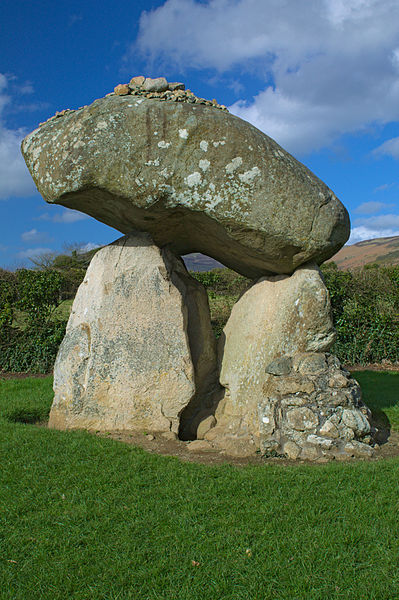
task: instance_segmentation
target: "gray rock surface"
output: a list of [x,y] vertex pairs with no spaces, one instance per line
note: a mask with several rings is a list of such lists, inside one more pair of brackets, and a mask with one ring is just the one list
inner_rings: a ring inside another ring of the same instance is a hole
[[[255,446],[259,448],[261,435],[274,428],[273,409],[269,416],[262,414],[263,421],[259,421],[259,412],[264,404],[264,386],[273,374],[287,375],[291,372],[293,356],[300,352],[319,352],[328,350],[336,337],[332,323],[329,296],[317,265],[306,265],[296,270],[292,276],[279,275],[261,278],[245,292],[234,306],[219,343],[220,364],[220,383],[226,390],[225,395],[216,412],[217,424],[212,434],[220,433],[220,443],[223,447],[227,443],[224,438],[231,436],[255,441]],[[290,380],[293,396],[298,392],[312,392],[312,383],[302,379],[297,381]],[[254,451],[254,445],[247,444],[248,453]]]
[[167,432],[175,438],[185,411],[191,416],[203,411],[216,380],[216,365],[215,342],[211,328],[207,296],[202,286],[188,274],[182,262],[167,250],[160,250],[146,233],[138,233],[122,238],[102,249],[94,256],[76,296],[65,335],[56,360],[54,375],[55,398],[50,415],[50,428],[82,428],[100,430],[145,430]]
[[197,428],[197,432],[196,433],[197,439],[203,439],[205,434],[209,431],[214,427],[216,423],[216,418],[212,415],[210,415],[205,418],[201,420]]
[[142,86],[145,91],[152,92],[163,92],[167,90],[168,88],[168,84],[167,80],[163,77],[158,77],[160,78],[146,78],[142,85]]
[[210,442],[202,439],[198,439],[188,443],[187,445],[187,449],[191,452],[215,452],[215,449]]
[[341,367],[337,359],[325,353],[333,343],[335,335],[332,324],[328,291],[316,266],[304,265],[289,276],[264,277],[247,290],[234,306],[220,342],[220,381],[226,392],[216,411],[217,424],[203,437],[227,452],[241,455],[252,454],[257,448],[267,454],[276,453],[311,460],[336,452],[343,455],[343,443],[355,439],[359,441],[370,433],[369,413],[361,402],[360,387]]
[[[205,438],[210,439],[215,446],[236,453],[234,442],[236,437],[239,452],[243,453],[241,446],[243,437],[253,442],[247,446],[248,454],[254,450],[254,446],[267,456],[282,455],[294,460],[324,461],[333,458],[344,460],[350,457],[369,458],[375,454],[369,442],[373,441],[376,431],[371,424],[371,413],[362,401],[360,386],[341,366],[337,358],[327,353],[300,352],[293,356],[282,356],[279,361],[286,359],[285,364],[292,365],[289,373],[273,374],[267,376],[262,389],[262,398],[258,398],[257,415],[252,415],[252,433],[247,425],[245,433],[242,428],[235,433],[226,426],[225,413],[221,415],[216,426]],[[317,371],[309,366],[318,366]],[[306,369],[301,368],[304,364],[308,365]],[[334,387],[333,381],[340,382]]]
[[[346,210],[332,192],[314,175],[270,138],[243,120],[210,106],[189,102],[159,102],[161,98],[126,95],[110,95],[76,111],[65,110],[26,137],[22,145],[23,155],[39,191],[47,202],[60,204],[86,213],[124,233],[137,229],[149,232],[159,247],[167,245],[178,255],[196,252],[207,254],[250,278],[256,278],[268,273],[290,273],[298,266],[312,260],[319,263],[333,255],[346,242],[349,232],[349,220]],[[178,91],[162,93],[184,95],[189,92]]]

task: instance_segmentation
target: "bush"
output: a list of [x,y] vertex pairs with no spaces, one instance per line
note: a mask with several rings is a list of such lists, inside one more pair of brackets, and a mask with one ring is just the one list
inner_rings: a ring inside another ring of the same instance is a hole
[[0,273],[0,370],[7,371],[45,373],[51,370],[60,344],[64,335],[66,322],[51,318],[61,300],[64,278],[62,274],[51,270],[40,271],[34,270],[22,269],[13,274]]
[[231,270],[227,269],[216,269],[205,272],[190,272],[192,276],[204,285],[208,295],[211,318],[211,324],[216,338],[220,337],[234,305],[243,291],[248,287],[251,281]]
[[[63,255],[53,258],[52,262],[34,270],[22,269],[13,274],[0,268],[0,370],[45,373],[52,369],[57,352],[65,332],[68,311],[58,307],[67,300],[73,298],[84,276],[87,264],[94,252],[82,256],[73,251],[72,256]],[[365,364],[387,360],[399,363],[399,266],[385,266],[371,265],[355,271],[340,271],[334,263],[322,265],[322,272],[331,297],[333,317],[337,332],[337,340],[332,350],[345,364]],[[216,269],[206,272],[191,272],[192,276],[205,286],[208,294],[212,325],[216,337],[220,336],[234,304],[250,283],[248,279],[228,269]]]
[[334,322],[337,332],[337,339],[332,349],[342,362],[352,364],[363,364],[376,363],[386,360],[393,362],[399,362],[399,266],[369,266],[353,271],[339,271],[333,262],[322,266],[322,271],[328,288],[330,292]]

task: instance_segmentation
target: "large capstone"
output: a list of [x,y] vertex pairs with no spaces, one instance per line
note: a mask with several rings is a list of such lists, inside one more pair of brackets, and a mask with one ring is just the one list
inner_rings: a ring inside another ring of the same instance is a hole
[[55,397],[50,416],[50,426],[57,428],[82,428],[100,430],[142,430],[179,432],[179,428],[190,430],[190,422],[211,406],[216,377],[215,341],[211,330],[208,301],[204,288],[188,274],[182,262],[167,250],[160,250],[146,233],[137,233],[122,238],[101,250],[94,256],[74,301],[66,333],[57,357],[54,374]]
[[126,234],[133,229],[149,232],[158,247],[168,246],[177,255],[201,251],[251,279],[272,273],[291,273],[300,265],[310,261],[320,263],[335,254],[349,236],[349,221],[347,211],[327,186],[269,137],[243,120],[213,107],[185,102],[163,102],[145,97],[115,95],[94,101],[91,105],[51,120],[24,138],[22,149],[27,164],[39,191],[46,201],[82,211]]

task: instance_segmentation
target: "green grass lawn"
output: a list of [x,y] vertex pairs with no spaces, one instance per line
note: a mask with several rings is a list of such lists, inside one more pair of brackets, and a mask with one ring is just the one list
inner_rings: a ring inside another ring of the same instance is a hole
[[[285,466],[267,464],[240,468],[227,465],[211,466],[180,462],[176,459],[149,454],[136,448],[81,432],[57,432],[18,422],[42,419],[51,405],[51,378],[0,382],[0,599],[159,600],[317,600],[393,600],[399,598],[399,459],[374,462],[333,463],[317,466]],[[366,400],[399,427],[396,374],[362,372],[356,375],[364,386]]]
[[[399,431],[399,372],[384,372],[360,371],[352,373],[360,384],[362,389],[364,402],[369,406],[377,420],[384,422],[388,419],[390,426],[397,431]],[[398,591],[398,599],[399,597],[399,589]]]

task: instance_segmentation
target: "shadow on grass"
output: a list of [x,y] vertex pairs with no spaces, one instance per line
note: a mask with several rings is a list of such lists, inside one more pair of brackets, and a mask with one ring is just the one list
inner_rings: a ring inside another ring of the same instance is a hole
[[399,373],[393,372],[360,371],[351,373],[360,384],[363,391],[363,399],[365,403],[370,409],[372,413],[373,423],[379,431],[377,437],[378,444],[384,444],[388,439],[392,429],[399,430]]
[[46,422],[48,419],[49,413],[38,408],[21,408],[19,409],[11,410],[3,415],[6,421],[13,423],[32,424],[40,424]]

